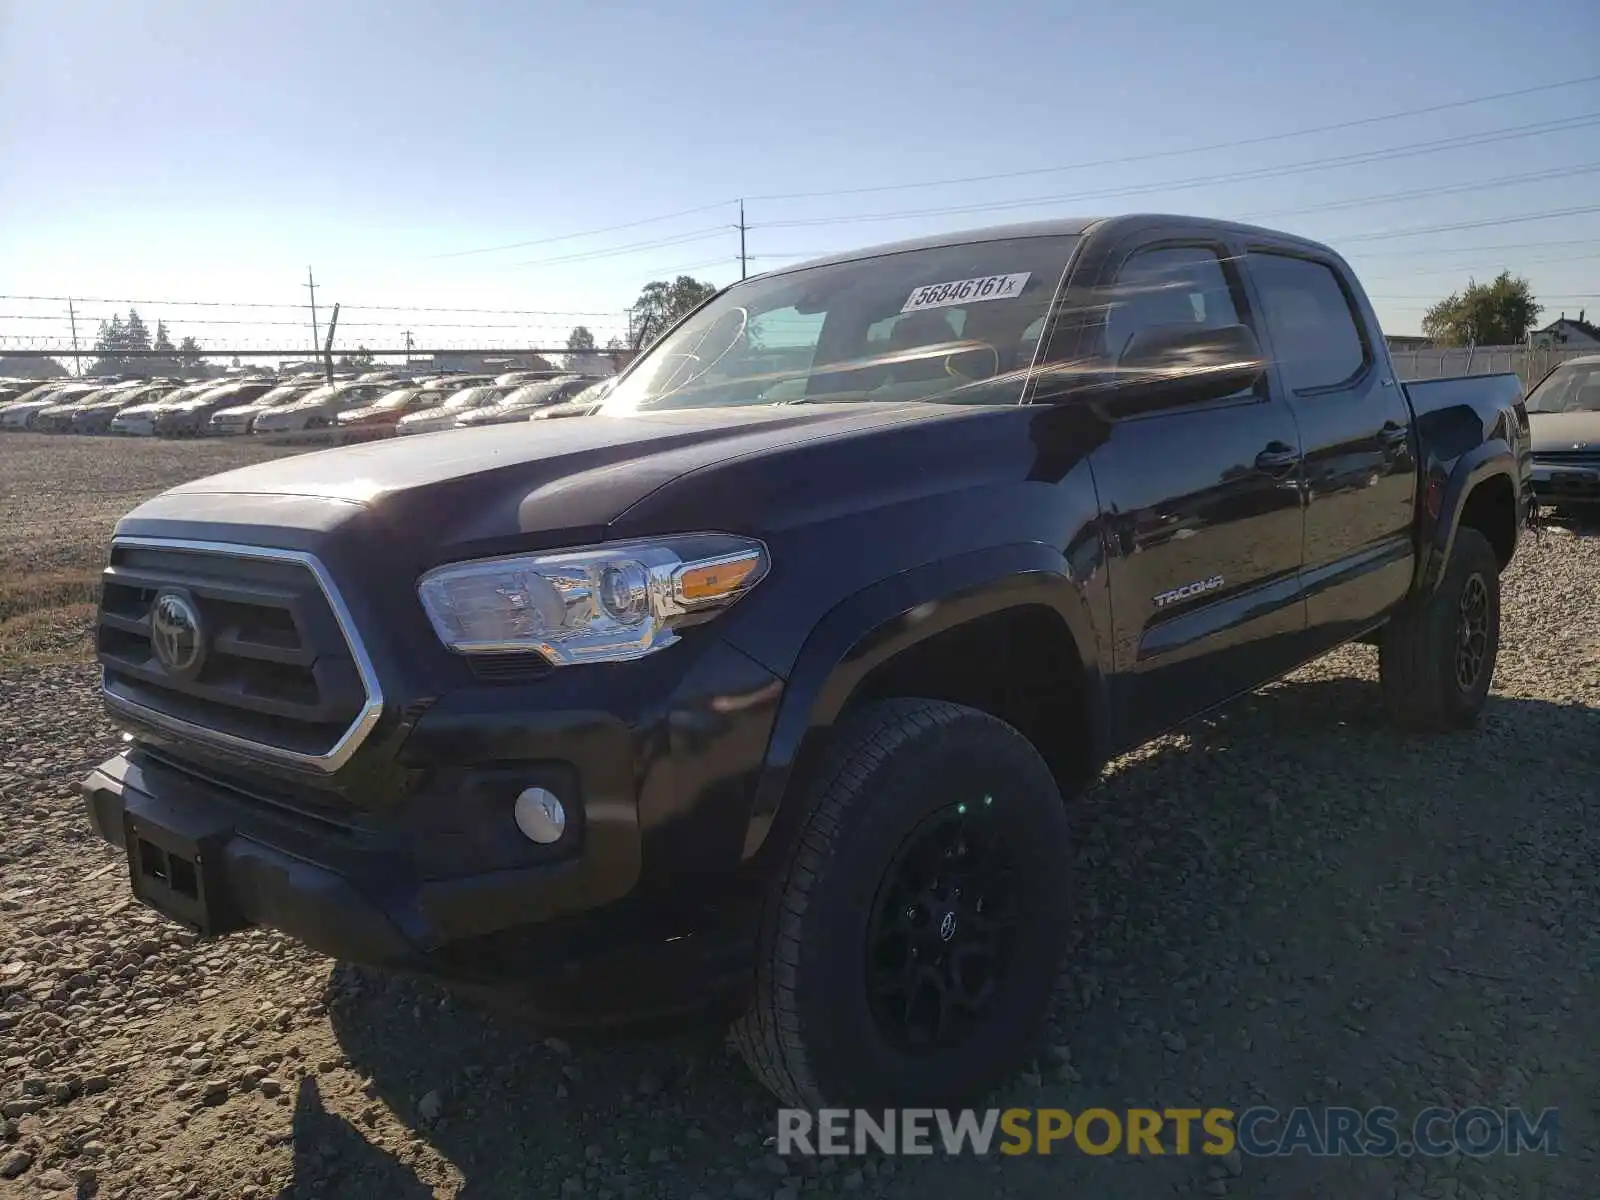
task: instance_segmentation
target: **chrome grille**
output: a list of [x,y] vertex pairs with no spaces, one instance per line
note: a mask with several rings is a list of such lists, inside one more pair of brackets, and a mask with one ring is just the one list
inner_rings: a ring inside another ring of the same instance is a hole
[[[103,670],[103,690],[110,709],[175,734],[259,758],[327,771],[336,770],[350,756],[381,715],[383,697],[345,606],[325,569],[310,554],[264,548],[150,539],[117,539],[103,577],[96,647]],[[202,654],[196,667],[183,671],[163,661],[152,632],[152,609],[164,592],[180,594],[198,621]]]

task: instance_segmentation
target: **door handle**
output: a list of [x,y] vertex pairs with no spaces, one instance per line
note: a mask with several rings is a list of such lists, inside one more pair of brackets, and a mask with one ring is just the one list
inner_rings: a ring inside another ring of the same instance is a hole
[[1255,458],[1255,465],[1258,470],[1272,474],[1281,474],[1291,469],[1298,464],[1300,455],[1297,450],[1281,442],[1274,441],[1268,444]]

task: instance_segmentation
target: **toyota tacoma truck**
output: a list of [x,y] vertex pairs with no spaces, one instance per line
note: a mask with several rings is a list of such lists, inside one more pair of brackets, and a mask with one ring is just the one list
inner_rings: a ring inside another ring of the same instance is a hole
[[1424,733],[1469,727],[1484,707],[1497,656],[1501,583],[1530,505],[1529,428],[1514,375],[1399,383],[1364,289],[1339,254],[1305,238],[1219,221],[1150,214],[1000,227],[863,250],[748,279],[685,315],[628,368],[592,415],[326,450],[184,484],[146,502],[119,521],[103,578],[97,633],[104,701],[128,742],[82,784],[93,829],[125,852],[134,897],[205,936],[270,926],[340,960],[427,976],[559,1026],[596,1026],[699,1010],[724,1013],[758,1080],[789,1104],[955,1104],[984,1094],[1034,1049],[1078,910],[1066,809],[1109,759],[1352,640],[1377,644],[1382,701],[1399,724]]

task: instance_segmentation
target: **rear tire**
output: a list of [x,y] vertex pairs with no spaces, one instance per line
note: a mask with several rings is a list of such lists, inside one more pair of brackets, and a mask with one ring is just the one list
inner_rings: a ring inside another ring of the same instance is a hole
[[735,1041],[757,1079],[785,1104],[800,1106],[958,1105],[980,1097],[1014,1071],[1033,1048],[1049,1008],[1067,931],[1070,857],[1065,809],[1054,779],[1034,747],[1014,728],[980,711],[944,702],[904,699],[872,704],[844,722],[803,798],[809,817],[763,908],[753,1004],[734,1026]]
[[1402,728],[1422,732],[1439,732],[1474,725],[1486,702],[1496,664],[1500,621],[1499,562],[1487,537],[1472,527],[1459,528],[1442,580],[1433,595],[1395,615],[1384,629],[1380,646],[1380,676],[1385,704],[1392,720]]

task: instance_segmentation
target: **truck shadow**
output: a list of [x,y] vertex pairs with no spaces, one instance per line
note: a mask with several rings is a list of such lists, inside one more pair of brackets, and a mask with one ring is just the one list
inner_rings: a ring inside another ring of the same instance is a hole
[[[1058,995],[1051,1040],[1071,1047],[1072,1067],[1015,1082],[997,1102],[1042,1105],[1250,1104],[1252,1095],[1295,1105],[1335,1076],[1352,1084],[1385,1078],[1339,1037],[1340,1004],[1359,991],[1372,1054],[1391,1039],[1415,1043],[1446,1016],[1400,997],[1386,1010],[1385,988],[1450,954],[1443,923],[1483,906],[1511,869],[1486,845],[1458,855],[1460,830],[1512,836],[1494,795],[1535,815],[1584,795],[1600,762],[1600,715],[1595,710],[1497,695],[1476,731],[1445,735],[1426,757],[1385,724],[1376,683],[1352,678],[1306,678],[1303,671],[1120,760],[1073,805],[1082,921]],[[462,1200],[541,1195],[771,1195],[784,1181],[762,1140],[774,1128],[776,1107],[724,1045],[720,1029],[690,1027],[670,1038],[548,1041],[531,1027],[481,1012],[430,985],[340,966],[330,976],[327,999],[335,1034],[354,1069],[372,1080],[373,1093],[463,1175]],[[1074,1181],[1107,1196],[1151,1194],[1155,1178],[1203,1188],[1202,1164],[1172,1158],[1118,1184],[1103,1160],[1060,1156],[1007,1163],[1010,1195],[1054,1195]],[[432,1195],[388,1153],[308,1102],[295,1144],[332,1136],[341,1145],[338,1196]],[[992,1161],[902,1160],[863,1183],[874,1194],[966,1197],[995,1189]],[[1276,1014],[1251,1041],[1237,1041],[1259,999]],[[325,1157],[296,1156],[297,1181],[327,1180]],[[1486,955],[1505,950],[1491,939],[1476,948]],[[1196,1051],[1191,1057],[1170,1053],[1180,1040]]]

